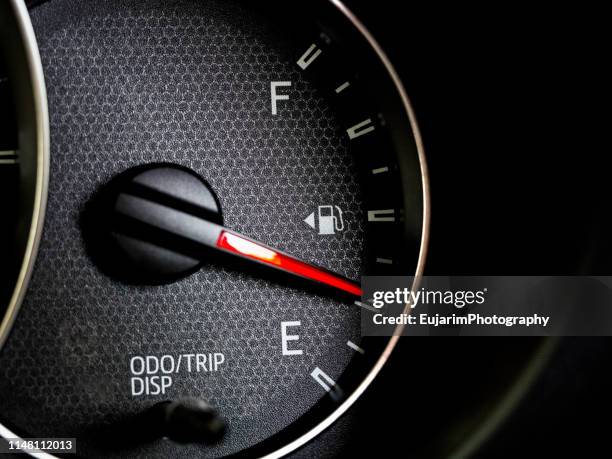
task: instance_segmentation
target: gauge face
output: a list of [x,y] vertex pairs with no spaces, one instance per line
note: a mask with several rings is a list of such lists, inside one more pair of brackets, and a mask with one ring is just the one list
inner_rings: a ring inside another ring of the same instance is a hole
[[[34,274],[10,336],[0,354],[0,404],[3,422],[19,436],[76,437],[82,456],[137,455],[216,457],[240,453],[268,454],[304,438],[349,405],[363,387],[389,341],[360,338],[360,314],[369,312],[359,296],[361,275],[414,274],[418,267],[423,226],[423,169],[407,109],[389,71],[366,38],[336,5],[325,2],[256,5],[224,1],[94,1],[48,0],[30,11],[45,72],[50,118],[51,158],[47,216]],[[226,425],[225,434],[216,442],[180,442],[159,438],[128,442],[112,441],[127,432],[132,440],[143,427],[143,414],[165,402],[179,403],[189,397],[212,406]],[[110,250],[88,229],[92,214],[95,229],[107,228],[114,245]],[[93,204],[112,190],[111,214]],[[115,225],[117,211],[128,224]]]

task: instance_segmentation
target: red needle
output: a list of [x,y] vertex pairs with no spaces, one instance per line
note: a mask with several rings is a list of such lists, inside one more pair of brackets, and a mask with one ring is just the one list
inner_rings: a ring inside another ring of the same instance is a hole
[[323,269],[304,262],[285,254],[233,233],[223,230],[220,234],[216,244],[220,249],[249,258],[310,280],[316,281],[349,293],[356,296],[361,297],[362,293],[360,286],[349,280]]

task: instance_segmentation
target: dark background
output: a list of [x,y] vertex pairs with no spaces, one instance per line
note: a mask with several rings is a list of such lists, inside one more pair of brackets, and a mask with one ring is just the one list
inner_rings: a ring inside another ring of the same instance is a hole
[[[432,215],[430,250],[426,270],[428,274],[546,275],[611,274],[609,154],[609,104],[604,96],[606,59],[603,11],[588,3],[548,6],[517,2],[482,6],[436,2],[347,1],[347,5],[360,17],[389,55],[405,85],[417,115],[424,141],[431,179]],[[530,344],[521,339],[402,339],[389,364],[355,407],[317,443],[301,451],[297,456],[320,455],[327,457],[362,455],[444,457],[443,446],[462,434],[447,428],[449,418],[474,415],[483,408],[475,400],[487,390],[509,384],[513,376],[483,371],[484,366],[508,359],[525,359]],[[481,449],[479,457],[606,455],[609,449],[607,415],[611,409],[610,340],[602,338],[565,338],[558,345],[541,376],[500,430]]]

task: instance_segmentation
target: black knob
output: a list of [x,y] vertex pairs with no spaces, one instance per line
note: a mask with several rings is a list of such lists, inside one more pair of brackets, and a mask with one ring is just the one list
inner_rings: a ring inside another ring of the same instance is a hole
[[184,443],[193,442],[207,443],[209,444],[219,442],[223,437],[226,431],[226,424],[212,407],[202,400],[195,398],[188,398],[177,401],[163,402],[155,407],[163,413],[163,429],[165,436],[173,440]]
[[[204,401],[196,398],[185,398],[172,401],[160,402],[139,413],[122,418],[102,428],[96,428],[95,436],[100,446],[111,451],[126,448],[132,448],[164,438],[183,443],[215,444],[222,440],[227,430],[226,424],[213,407]],[[112,437],[112,441],[107,440]]]
[[88,204],[83,215],[82,224],[88,251],[98,266],[105,272],[113,277],[126,282],[144,284],[159,284],[172,282],[193,273],[201,267],[202,261],[201,245],[195,244],[190,236],[198,233],[198,222],[205,221],[222,224],[223,220],[219,201],[208,184],[196,173],[181,166],[170,164],[151,164],[130,169],[116,177],[103,187]]

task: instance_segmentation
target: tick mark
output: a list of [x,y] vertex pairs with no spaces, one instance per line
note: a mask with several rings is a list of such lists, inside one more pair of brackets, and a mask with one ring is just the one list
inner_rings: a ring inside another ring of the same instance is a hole
[[393,264],[393,261],[391,259],[381,258],[376,258],[376,262],[378,263],[385,264]]
[[355,301],[354,304],[361,308],[374,312],[378,312],[376,308],[365,303],[360,301]]
[[8,150],[6,151],[0,151],[0,165],[9,164],[14,164],[18,163],[18,160],[17,151],[12,150]]
[[365,353],[364,349],[363,349],[351,341],[350,340],[346,342],[347,346],[356,351],[360,353],[360,354],[364,354]]
[[345,89],[350,86],[350,83],[347,81],[336,88],[335,91],[337,94],[341,92]]

